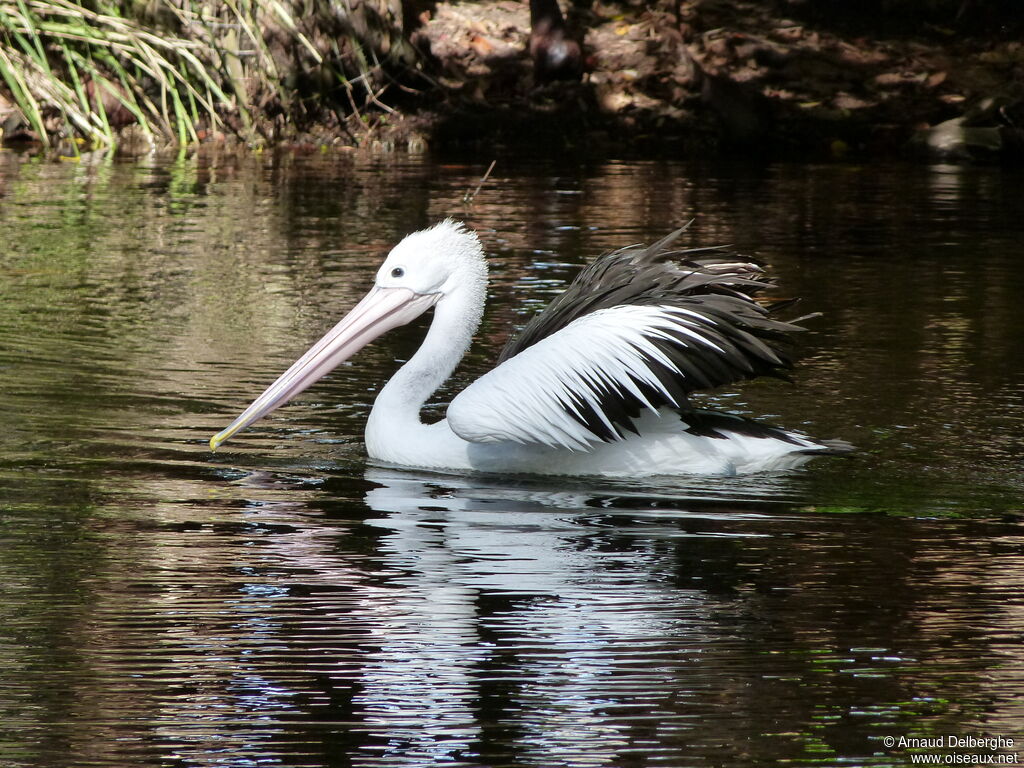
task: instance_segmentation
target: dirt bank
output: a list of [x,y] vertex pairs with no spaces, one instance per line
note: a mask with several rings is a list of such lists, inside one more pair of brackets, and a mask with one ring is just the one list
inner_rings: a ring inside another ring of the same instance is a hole
[[[153,19],[91,13],[64,0],[27,6],[0,0],[0,52],[17,65],[0,84],[0,129],[5,144],[19,141],[61,154],[114,145],[126,153],[204,141],[263,145],[493,148],[502,145],[559,151],[576,147],[635,154],[666,145],[679,152],[721,151],[806,158],[908,155],[1018,163],[1024,158],[1024,20],[1017,0],[864,0],[855,4],[821,0],[562,0],[497,0],[462,2],[423,0],[314,0],[244,6],[222,2],[210,18],[163,0],[164,15]],[[136,57],[119,65],[95,65],[83,84],[74,62],[106,62],[114,33],[135,44]],[[561,70],[537,69],[533,54],[562,42],[574,54]],[[163,82],[150,73],[154,40],[164,41]]]
[[440,2],[421,12],[410,38],[425,57],[424,72],[434,85],[397,102],[399,112],[379,117],[368,127],[372,139],[401,142],[409,139],[435,144],[544,144],[559,146],[604,143],[639,149],[652,143],[806,156],[921,154],[995,160],[1020,160],[1024,120],[1024,48],[1013,25],[999,23],[999,7],[988,7],[989,17],[956,20],[963,31],[941,25],[941,13],[933,20],[833,18],[825,20],[804,4],[705,0],[684,2],[563,4],[569,27],[582,43],[585,71],[580,81],[536,85],[527,49],[530,26],[529,6],[516,0],[465,3]]

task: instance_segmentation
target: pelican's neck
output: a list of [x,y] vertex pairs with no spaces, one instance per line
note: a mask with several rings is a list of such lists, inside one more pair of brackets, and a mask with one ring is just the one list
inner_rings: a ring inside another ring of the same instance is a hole
[[481,319],[486,291],[486,276],[468,282],[442,297],[434,308],[434,315],[425,339],[413,357],[400,368],[381,390],[370,413],[365,434],[368,453],[373,458],[391,460],[396,451],[404,450],[427,427],[420,421],[420,412],[427,399],[446,381],[468,349]]

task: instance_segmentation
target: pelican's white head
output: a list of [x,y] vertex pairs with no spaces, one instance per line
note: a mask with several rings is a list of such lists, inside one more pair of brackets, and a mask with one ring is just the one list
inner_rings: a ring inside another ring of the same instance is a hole
[[435,305],[448,311],[454,306],[474,327],[482,311],[486,282],[487,268],[483,250],[476,235],[462,224],[449,218],[428,229],[408,235],[393,248],[378,271],[373,288],[349,313],[256,399],[233,423],[210,439],[212,451],[230,437],[296,396],[383,333],[411,321]]
[[486,280],[487,266],[482,247],[475,233],[461,223],[448,218],[430,228],[408,235],[393,248],[377,272],[376,285],[382,288],[405,288],[418,295],[449,294]]

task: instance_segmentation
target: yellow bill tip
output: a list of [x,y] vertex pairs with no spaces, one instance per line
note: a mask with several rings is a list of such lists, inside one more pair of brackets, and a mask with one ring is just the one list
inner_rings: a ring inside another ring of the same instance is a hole
[[227,430],[223,430],[210,438],[209,442],[210,450],[215,453],[220,446],[220,445],[227,440],[230,434]]

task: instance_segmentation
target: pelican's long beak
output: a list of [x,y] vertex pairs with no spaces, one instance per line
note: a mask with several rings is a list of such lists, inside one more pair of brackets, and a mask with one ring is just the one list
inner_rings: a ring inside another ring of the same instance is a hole
[[372,341],[387,331],[410,322],[436,303],[441,294],[418,294],[406,288],[390,288],[375,286],[337,325],[326,334],[254,401],[226,428],[211,438],[210,447],[214,451],[231,436],[255,422],[300,393]]

